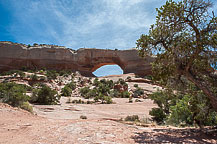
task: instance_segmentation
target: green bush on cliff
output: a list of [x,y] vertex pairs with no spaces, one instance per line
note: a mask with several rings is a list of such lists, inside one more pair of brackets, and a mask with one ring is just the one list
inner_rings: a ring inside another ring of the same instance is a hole
[[57,78],[58,74],[55,70],[48,70],[46,71],[46,75],[48,79],[48,80],[55,79]]

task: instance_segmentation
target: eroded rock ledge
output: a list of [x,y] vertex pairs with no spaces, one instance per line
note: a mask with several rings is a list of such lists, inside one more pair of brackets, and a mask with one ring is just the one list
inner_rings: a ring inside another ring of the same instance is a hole
[[29,46],[22,44],[15,43],[9,42],[0,42],[0,71],[4,71],[16,69],[21,69],[22,67],[26,67],[32,69],[40,69],[42,68],[60,70],[65,70],[80,71],[81,74],[85,76],[93,76],[92,72],[104,65],[113,64],[117,64],[122,68],[124,73],[134,73],[141,76],[147,75],[151,74],[151,67],[150,63],[155,59],[151,57],[147,57],[144,59],[139,57],[136,49],[132,49],[128,50],[110,50],[90,48],[83,48],[76,50],[76,51],[65,47],[53,45],[47,45],[43,44],[39,45]]

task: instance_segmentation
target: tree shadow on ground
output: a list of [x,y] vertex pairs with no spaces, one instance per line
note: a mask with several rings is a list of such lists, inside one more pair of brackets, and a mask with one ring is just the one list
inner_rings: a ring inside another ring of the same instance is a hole
[[135,136],[132,137],[136,143],[187,143],[204,144],[210,144],[217,143],[217,136],[216,134],[210,135],[205,134],[198,129],[176,129],[165,128],[161,129],[154,129],[150,132],[148,132],[136,133]]

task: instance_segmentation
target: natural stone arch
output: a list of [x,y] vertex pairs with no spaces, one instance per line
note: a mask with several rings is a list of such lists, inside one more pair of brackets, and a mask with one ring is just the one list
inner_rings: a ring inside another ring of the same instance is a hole
[[68,48],[52,45],[37,45],[29,47],[26,45],[9,42],[0,42],[0,71],[4,71],[8,70],[19,69],[25,67],[32,69],[43,69],[41,68],[60,70],[66,70],[79,71],[82,75],[87,76],[93,76],[92,72],[96,69],[103,65],[110,64],[115,64],[119,65],[122,69],[124,73],[134,73],[137,75],[143,76],[151,74],[151,65],[150,63],[154,61],[154,57],[145,57],[145,59],[138,56],[138,53],[136,49],[124,50],[116,50],[94,49],[80,49],[76,51]]
[[99,63],[99,64],[94,66],[91,70],[91,72],[93,72],[100,68],[100,67],[108,65],[118,65],[123,71],[123,67],[122,69],[121,65],[114,63]]

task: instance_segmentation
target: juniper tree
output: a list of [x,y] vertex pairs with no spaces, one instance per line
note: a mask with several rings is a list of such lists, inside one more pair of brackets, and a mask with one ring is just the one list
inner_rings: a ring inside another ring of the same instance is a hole
[[183,0],[178,2],[170,0],[165,4],[157,10],[156,24],[152,24],[148,34],[143,34],[137,41],[137,47],[141,56],[153,55],[157,58],[153,64],[153,74],[155,79],[161,81],[164,85],[168,84],[168,80],[172,78],[179,78],[183,76],[193,83],[209,98],[213,107],[217,112],[217,76],[215,71],[217,62],[217,57],[216,59],[217,51],[217,18],[211,10],[212,3],[207,0]]

